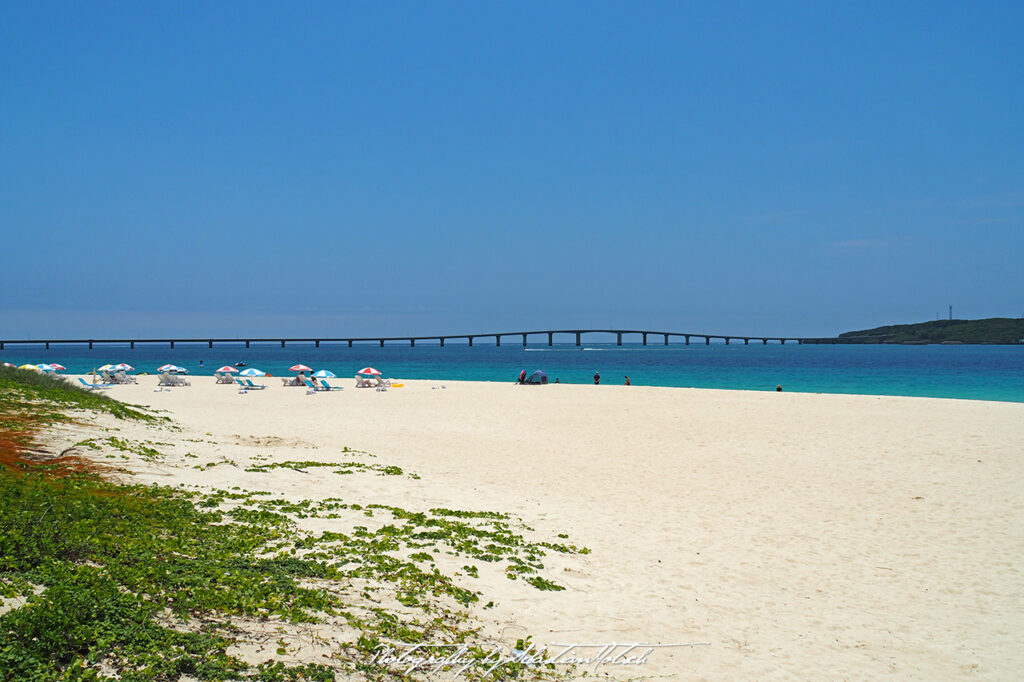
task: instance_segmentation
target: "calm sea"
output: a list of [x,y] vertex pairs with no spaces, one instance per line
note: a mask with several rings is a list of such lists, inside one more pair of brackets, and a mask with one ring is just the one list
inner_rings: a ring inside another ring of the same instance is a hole
[[567,383],[593,383],[592,374],[600,371],[602,384],[622,384],[627,374],[635,385],[771,390],[782,384],[784,391],[940,397],[1024,402],[1024,346],[767,345],[622,345],[607,344],[536,346],[506,344],[499,348],[479,338],[475,347],[450,344],[444,348],[421,344],[413,348],[403,345],[320,345],[262,345],[227,344],[214,346],[178,344],[173,350],[165,346],[105,346],[95,348],[56,346],[47,351],[42,347],[9,347],[0,354],[1,360],[16,363],[59,362],[71,373],[85,373],[102,364],[126,362],[138,371],[151,372],[166,362],[186,367],[192,375],[209,375],[219,366],[241,362],[274,375],[288,375],[287,367],[299,363],[330,370],[345,379],[367,365],[380,369],[387,376],[411,379],[514,381],[522,370],[544,369],[551,379]]

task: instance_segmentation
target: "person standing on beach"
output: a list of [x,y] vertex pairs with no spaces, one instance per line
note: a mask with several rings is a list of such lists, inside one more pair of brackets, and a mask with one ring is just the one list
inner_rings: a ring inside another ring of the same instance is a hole
[[600,376],[599,372],[595,372],[594,377],[594,385],[598,385],[600,381]]

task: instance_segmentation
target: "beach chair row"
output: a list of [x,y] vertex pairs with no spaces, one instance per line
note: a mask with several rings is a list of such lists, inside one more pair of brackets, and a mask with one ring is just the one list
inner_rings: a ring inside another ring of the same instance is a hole
[[391,380],[380,377],[364,377],[356,374],[355,378],[357,388],[386,388],[391,386]]
[[172,375],[166,372],[160,374],[158,385],[170,387],[179,386],[190,386],[191,384],[190,380],[181,375]]

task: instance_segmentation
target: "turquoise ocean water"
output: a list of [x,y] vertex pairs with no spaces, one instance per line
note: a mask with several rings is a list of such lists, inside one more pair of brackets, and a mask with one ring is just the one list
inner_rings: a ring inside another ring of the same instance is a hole
[[288,366],[301,363],[348,378],[367,365],[380,369],[384,375],[409,379],[514,381],[521,370],[541,369],[567,383],[593,383],[592,374],[600,372],[603,384],[622,384],[627,374],[635,385],[771,390],[781,384],[786,391],[939,397],[1024,402],[1024,346],[770,345],[642,345],[586,344],[580,349],[574,345],[512,345],[507,338],[500,348],[479,338],[474,347],[450,344],[443,348],[421,342],[414,349],[406,345],[335,345],[289,344],[284,350],[277,344],[225,344],[216,346],[177,344],[173,350],[165,346],[104,346],[91,349],[75,346],[33,346],[11,347],[0,353],[0,360],[16,363],[59,362],[71,373],[85,373],[102,364],[124,362],[149,373],[166,362],[186,367],[192,375],[209,375],[219,366],[241,362],[274,375],[286,375]]

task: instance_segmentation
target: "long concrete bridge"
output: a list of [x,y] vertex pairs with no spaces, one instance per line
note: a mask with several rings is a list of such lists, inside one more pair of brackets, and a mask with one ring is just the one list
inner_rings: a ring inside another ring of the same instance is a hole
[[314,344],[316,348],[323,344],[346,344],[351,347],[356,344],[378,343],[383,348],[386,344],[407,343],[414,348],[417,342],[435,342],[443,348],[451,340],[466,340],[471,347],[478,340],[493,340],[496,346],[502,346],[502,339],[514,339],[525,347],[531,338],[538,338],[548,346],[554,346],[556,336],[574,338],[576,347],[582,345],[584,335],[593,334],[615,335],[617,345],[622,345],[624,337],[638,340],[645,346],[651,341],[669,345],[672,340],[690,346],[692,338],[709,346],[715,340],[726,344],[742,342],[747,346],[752,341],[766,345],[770,342],[784,345],[787,341],[797,343],[836,343],[842,341],[832,338],[810,338],[744,335],[733,335],[618,329],[563,329],[492,333],[412,336],[348,337],[252,337],[230,338],[216,337],[166,338],[48,339],[22,339],[0,340],[0,351],[9,345],[42,345],[48,349],[53,345],[86,345],[90,348],[100,345],[129,345],[132,349],[137,345],[169,345],[172,349],[177,344],[206,344],[210,349],[216,344],[244,344],[247,349],[253,344],[279,344],[282,348],[290,344]]

